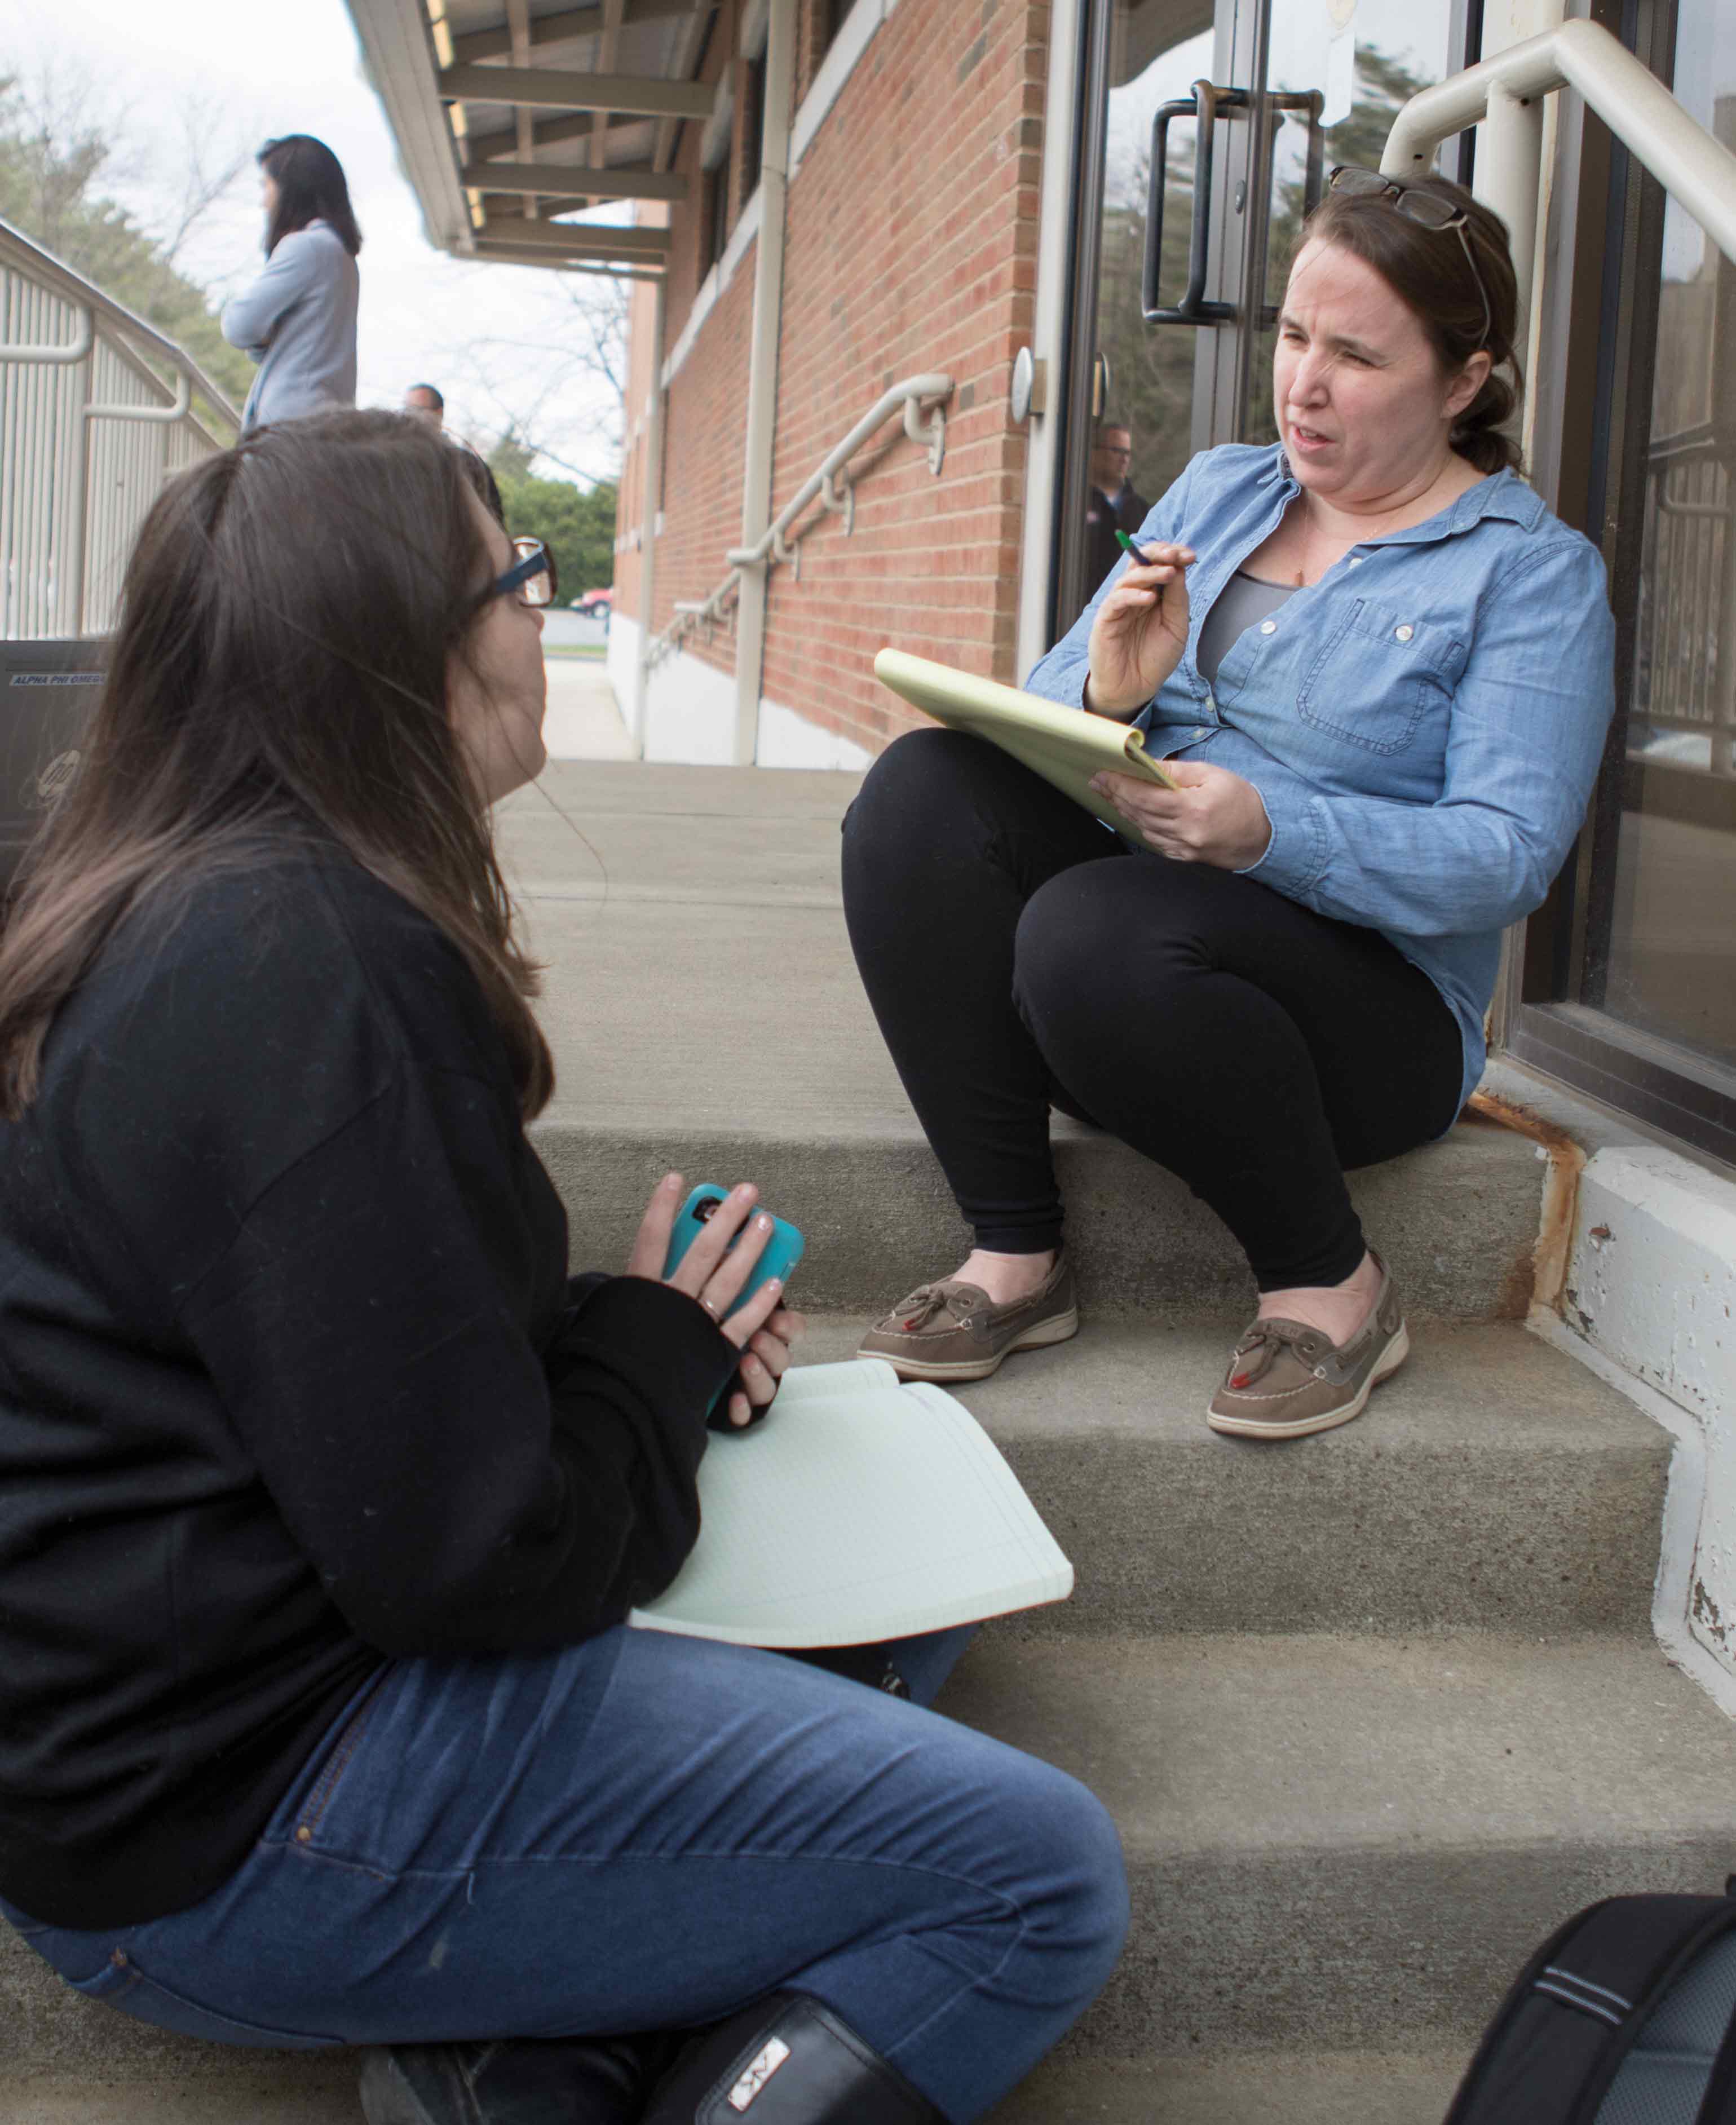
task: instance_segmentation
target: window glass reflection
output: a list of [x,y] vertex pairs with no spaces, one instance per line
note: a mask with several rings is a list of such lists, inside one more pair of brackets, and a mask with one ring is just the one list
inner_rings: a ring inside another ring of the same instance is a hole
[[[1726,1064],[1736,1064],[1736,270],[1691,218],[1671,202],[1664,223],[1653,362],[1635,645],[1607,957],[1602,971],[1602,1008],[1617,1020]],[[1736,148],[1736,16],[1719,0],[1682,0],[1677,29],[1675,94],[1698,121]],[[1587,1001],[1597,1001],[1595,955]]]

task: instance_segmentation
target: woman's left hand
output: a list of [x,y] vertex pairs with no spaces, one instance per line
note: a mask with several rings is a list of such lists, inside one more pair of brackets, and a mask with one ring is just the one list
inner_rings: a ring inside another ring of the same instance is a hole
[[1176,760],[1163,762],[1165,770],[1178,786],[1174,791],[1139,778],[1106,770],[1092,778],[1091,788],[1110,802],[1149,848],[1173,860],[1204,863],[1233,870],[1247,869],[1263,855],[1271,838],[1270,823],[1259,794],[1250,782],[1230,770],[1201,762]]
[[791,1310],[778,1308],[748,1340],[727,1400],[727,1417],[731,1426],[743,1429],[768,1407],[776,1394],[779,1381],[791,1361],[791,1347],[806,1325],[803,1315]]

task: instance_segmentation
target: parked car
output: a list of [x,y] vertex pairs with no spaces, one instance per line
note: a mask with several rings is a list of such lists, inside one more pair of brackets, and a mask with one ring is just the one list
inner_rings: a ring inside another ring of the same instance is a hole
[[613,591],[611,586],[587,591],[570,601],[570,608],[584,615],[607,620],[612,612]]

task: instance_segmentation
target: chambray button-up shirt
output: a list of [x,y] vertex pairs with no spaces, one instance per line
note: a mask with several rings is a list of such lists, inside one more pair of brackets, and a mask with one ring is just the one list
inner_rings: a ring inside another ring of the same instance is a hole
[[[1281,446],[1224,445],[1196,456],[1146,517],[1139,539],[1186,542],[1198,555],[1188,572],[1189,643],[1173,674],[1136,719],[1156,756],[1200,758],[1241,775],[1258,790],[1272,830],[1267,850],[1245,874],[1328,917],[1374,928],[1436,983],[1461,1028],[1467,1096],[1485,1062],[1484,1017],[1493,991],[1502,931],[1540,904],[1583,821],[1613,709],[1613,629],[1601,555],[1511,471],[1488,477],[1427,522],[1363,544],[1229,646],[1210,686],[1196,662],[1205,616],[1235,571],[1275,530],[1299,488]],[[1081,705],[1091,627],[1102,596],[1129,565],[1124,558],[1067,634],[1033,669],[1026,688],[1065,705]]]

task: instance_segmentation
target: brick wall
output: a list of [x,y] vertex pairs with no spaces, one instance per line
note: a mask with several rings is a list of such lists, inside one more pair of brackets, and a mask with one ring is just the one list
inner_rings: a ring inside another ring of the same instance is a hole
[[[887,643],[1008,681],[1014,669],[1025,441],[1006,411],[1012,360],[1031,327],[1048,12],[1042,0],[903,0],[873,39],[810,144],[790,189],[772,503],[775,512],[888,384],[915,371],[941,370],[955,379],[941,477],[892,420],[880,462],[861,476],[852,537],[837,516],[817,519],[804,542],[801,580],[781,568],[770,579],[764,695],[872,752],[918,719],[872,679],[872,654]],[[727,549],[738,542],[754,256],[750,244],[668,392],[664,502],[653,629],[668,624],[676,600],[705,596],[725,573]],[[686,127],[677,163],[693,184],[690,201],[675,214],[666,330],[674,348],[702,283],[703,200],[697,126]],[[818,68],[828,0],[801,0],[795,59],[798,99]],[[733,5],[719,16],[703,75],[735,68],[738,113],[744,85]],[[734,671],[734,638],[721,630],[709,648],[693,635],[686,646],[724,671]],[[732,153],[732,219],[745,182],[738,122]]]
[[872,752],[919,719],[872,678],[872,654],[887,643],[1006,681],[1013,679],[1026,441],[1006,411],[1012,360],[1032,326],[1047,9],[1015,0],[903,0],[866,52],[805,154],[790,191],[773,490],[776,509],[885,387],[905,375],[938,370],[955,379],[941,478],[894,421],[882,432],[891,447],[859,485],[853,536],[829,516],[804,539],[801,581],[783,568],[771,577],[764,694]]

